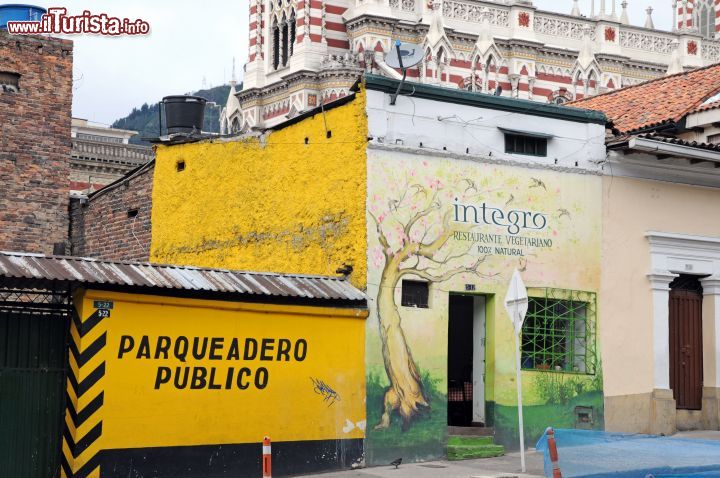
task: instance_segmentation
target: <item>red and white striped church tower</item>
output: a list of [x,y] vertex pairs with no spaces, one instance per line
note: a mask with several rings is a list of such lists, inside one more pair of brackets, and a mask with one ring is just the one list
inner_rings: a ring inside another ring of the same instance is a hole
[[253,128],[267,128],[348,93],[357,78],[365,72],[395,77],[401,76],[384,62],[396,39],[421,45],[425,52],[425,60],[408,72],[408,80],[487,93],[502,87],[502,95],[537,101],[561,103],[720,61],[720,0],[661,0],[674,11],[676,28],[668,32],[655,28],[650,7],[645,18],[629,18],[628,3],[641,0],[591,0],[590,11],[583,11],[578,0],[560,0],[556,2],[563,12],[542,11],[526,0],[249,0],[249,50],[243,76],[243,88],[235,94],[238,101],[228,101],[227,117],[241,118],[232,132],[246,132]]

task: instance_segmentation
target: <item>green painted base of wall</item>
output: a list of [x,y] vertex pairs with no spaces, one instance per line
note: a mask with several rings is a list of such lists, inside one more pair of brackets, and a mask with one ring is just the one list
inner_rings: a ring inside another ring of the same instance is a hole
[[[603,396],[601,392],[587,392],[573,398],[564,403],[549,403],[544,405],[528,406],[523,407],[525,438],[526,447],[534,447],[538,440],[543,434],[547,427],[551,426],[555,428],[576,428],[575,406],[593,407],[593,418],[592,429],[600,430],[604,429],[604,410]],[[518,418],[517,407],[494,404],[492,408],[494,409],[495,441],[510,450],[519,450]]]
[[480,447],[474,446],[447,446],[447,456],[448,460],[452,461],[470,459],[489,458],[501,456],[505,454],[505,448],[501,445],[485,445]]
[[420,415],[403,431],[403,421],[397,413],[393,414],[390,428],[375,431],[374,427],[380,422],[383,409],[383,399],[386,387],[377,377],[373,376],[368,377],[367,386],[367,416],[366,463],[370,465],[385,465],[402,456],[404,463],[433,460],[444,457],[447,438],[447,401],[446,396],[437,390],[434,382],[426,374],[422,380],[431,408],[422,411]]
[[448,460],[457,460],[495,457],[504,455],[505,451],[503,446],[494,444],[493,437],[456,436],[448,436],[447,455]]

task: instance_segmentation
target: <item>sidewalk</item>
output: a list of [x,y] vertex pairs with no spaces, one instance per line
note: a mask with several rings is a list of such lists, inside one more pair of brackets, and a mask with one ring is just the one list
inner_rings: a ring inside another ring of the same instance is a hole
[[372,467],[363,469],[305,476],[321,478],[460,478],[500,478],[519,477],[534,478],[543,476],[543,458],[540,453],[528,452],[526,456],[527,474],[520,473],[520,453],[512,453],[496,458],[455,461],[439,461],[419,463],[401,464],[397,470],[392,466],[384,466]]

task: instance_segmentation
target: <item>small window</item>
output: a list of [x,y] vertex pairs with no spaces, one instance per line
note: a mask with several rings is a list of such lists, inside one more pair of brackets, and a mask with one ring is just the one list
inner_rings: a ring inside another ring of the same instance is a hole
[[506,153],[527,155],[545,157],[547,156],[547,139],[506,133],[505,136],[505,151]]
[[186,165],[185,161],[179,160],[181,161],[177,161],[176,166],[176,170],[177,172],[181,172],[185,170],[186,169]]
[[8,92],[15,93],[19,91],[19,85],[20,75],[15,73],[7,72],[0,72],[0,93],[4,92]]
[[429,287],[429,283],[427,282],[408,280],[403,280],[402,285],[402,294],[401,305],[407,307],[428,308]]
[[573,299],[565,300],[529,297],[528,311],[522,330],[522,368],[526,369],[595,374],[594,335],[591,317],[592,303]]
[[720,144],[720,134],[714,134],[716,135],[712,135],[708,136],[707,141],[708,143],[713,144]]

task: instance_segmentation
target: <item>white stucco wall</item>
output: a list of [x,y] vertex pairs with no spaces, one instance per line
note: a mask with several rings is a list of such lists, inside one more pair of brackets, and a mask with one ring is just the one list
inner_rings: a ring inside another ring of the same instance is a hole
[[[589,124],[536,116],[531,113],[538,103],[517,100],[519,112],[509,112],[401,95],[394,106],[389,104],[391,96],[380,91],[367,90],[368,128],[373,143],[394,147],[426,150],[430,153],[437,152],[483,158],[488,160],[546,168],[567,168],[575,170],[598,171],[600,163],[605,160],[605,126],[598,124]],[[548,155],[544,158],[505,153],[504,135],[500,128],[554,135],[548,142]]]

